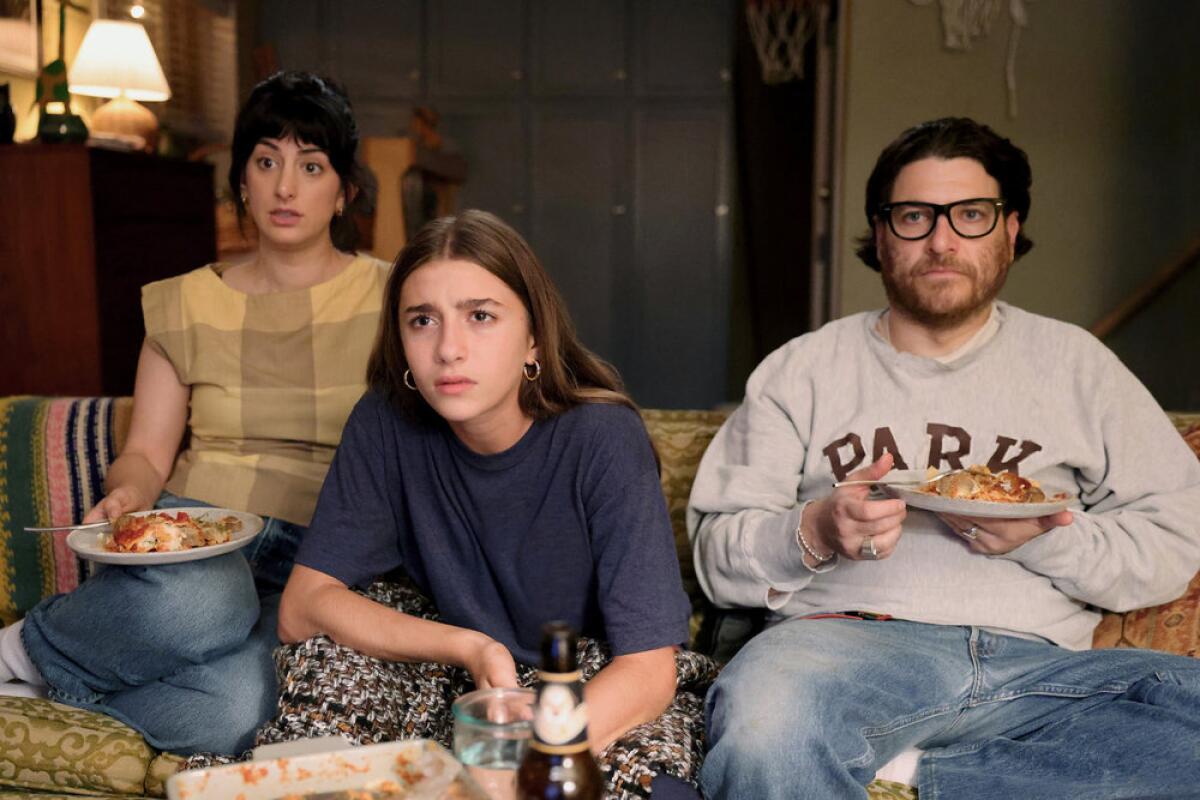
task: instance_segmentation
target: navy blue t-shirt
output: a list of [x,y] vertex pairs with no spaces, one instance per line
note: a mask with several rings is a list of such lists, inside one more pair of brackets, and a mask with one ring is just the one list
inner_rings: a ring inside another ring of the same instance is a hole
[[586,403],[548,420],[536,421],[515,445],[499,454],[481,455],[468,449],[443,421],[412,421],[376,393],[367,392],[350,415],[296,562],[359,587],[399,566],[432,597],[446,623],[484,632],[509,648],[517,662],[537,664],[542,622],[563,618],[585,635],[608,640],[617,656],[686,642],[689,605],[682,583],[669,520],[648,436],[638,415],[626,407],[601,403]]

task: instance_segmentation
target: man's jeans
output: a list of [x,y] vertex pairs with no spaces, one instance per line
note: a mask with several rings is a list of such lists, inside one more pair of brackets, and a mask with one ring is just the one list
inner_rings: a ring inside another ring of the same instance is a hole
[[[194,561],[159,566],[106,566],[71,592],[46,599],[27,614],[21,635],[27,652],[48,684],[50,699],[112,715],[139,730],[154,747],[183,754],[205,751],[236,754],[251,746],[256,728],[274,714],[278,687],[271,653],[277,644],[276,627],[279,594],[290,570],[302,527],[269,518],[263,531],[243,550]],[[161,509],[205,504],[164,493],[157,504]]]
[[891,621],[796,619],[773,626],[752,640],[726,668],[707,697],[710,750],[701,774],[701,787],[708,798],[863,798],[877,768],[910,746],[925,749],[918,770],[920,800],[955,800],[1177,798],[1200,796],[1200,660],[1143,650],[1068,651],[1054,645],[990,633],[976,628]]

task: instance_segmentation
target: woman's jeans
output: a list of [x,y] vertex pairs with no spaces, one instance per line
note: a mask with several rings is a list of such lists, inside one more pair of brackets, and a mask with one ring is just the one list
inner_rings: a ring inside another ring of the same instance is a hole
[[[139,730],[152,746],[184,755],[196,752],[239,753],[252,745],[255,729],[274,714],[278,687],[271,651],[279,644],[276,634],[278,600],[305,528],[268,517],[263,531],[241,550],[195,561],[153,566],[105,566],[72,592],[45,599],[26,616],[22,634],[26,651],[48,684],[50,699],[112,715]],[[164,493],[156,507],[173,508],[206,504]]]
[[710,751],[701,774],[701,788],[707,798],[863,798],[876,770],[906,748],[925,749],[918,766],[920,800],[956,800],[1176,798],[1200,796],[1200,660],[1145,650],[1070,651],[1042,642],[990,633],[976,628],[893,621],[798,619],[777,624],[750,641],[725,669],[707,698]]

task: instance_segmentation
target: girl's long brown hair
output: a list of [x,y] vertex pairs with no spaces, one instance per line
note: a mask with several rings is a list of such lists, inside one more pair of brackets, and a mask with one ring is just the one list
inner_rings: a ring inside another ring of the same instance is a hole
[[523,412],[533,419],[549,418],[584,402],[616,403],[637,410],[615,369],[581,344],[558,291],[523,237],[497,217],[481,210],[467,210],[457,215],[439,218],[425,225],[397,256],[385,289],[380,325],[367,370],[368,385],[402,410],[417,415],[431,411],[418,392],[406,388],[403,375],[408,368],[401,341],[399,305],[402,286],[412,272],[430,261],[445,259],[469,261],[485,269],[503,281],[520,298],[529,317],[532,335],[539,349],[541,374],[535,381],[522,381],[518,399]]

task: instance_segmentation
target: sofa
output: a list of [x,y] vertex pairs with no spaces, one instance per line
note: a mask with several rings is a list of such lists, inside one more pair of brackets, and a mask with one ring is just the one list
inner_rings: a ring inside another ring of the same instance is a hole
[[[11,624],[46,595],[72,590],[89,569],[65,545],[65,534],[25,534],[23,526],[65,524],[77,520],[101,495],[104,470],[119,451],[128,429],[132,404],[130,398],[86,398],[0,397],[0,623]],[[133,730],[110,718],[36,698],[0,696],[0,799],[21,796],[77,798],[81,797],[163,797],[166,779],[184,763],[177,755],[155,751]],[[757,628],[754,614],[718,612],[704,599],[696,579],[683,520],[687,500],[700,457],[725,417],[718,412],[645,410],[644,417],[662,459],[662,482],[674,529],[685,585],[692,600],[691,645],[726,659]],[[1106,614],[1094,637],[1095,647],[1143,647],[1200,657],[1200,574],[1183,597],[1161,606],[1120,614]],[[1200,414],[1174,414],[1172,420],[1200,458]],[[911,786],[876,780],[867,791],[873,800],[917,797]]]

